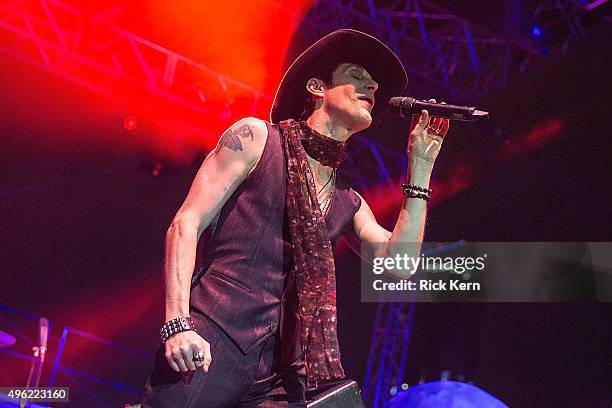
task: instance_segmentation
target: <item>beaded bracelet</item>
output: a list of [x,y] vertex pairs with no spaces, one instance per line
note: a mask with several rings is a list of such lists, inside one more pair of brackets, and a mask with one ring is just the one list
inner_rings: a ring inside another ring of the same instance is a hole
[[426,201],[430,201],[430,194],[432,194],[433,190],[429,188],[408,184],[402,184],[402,190],[404,197],[409,198],[417,198],[422,199]]
[[405,190],[415,190],[419,192],[430,194],[434,193],[432,192],[434,191],[430,188],[427,188],[410,184],[402,184],[402,188]]
[[160,330],[160,334],[162,343],[164,343],[171,337],[181,332],[191,330],[196,331],[195,326],[190,316],[180,316],[170,320],[165,323]]

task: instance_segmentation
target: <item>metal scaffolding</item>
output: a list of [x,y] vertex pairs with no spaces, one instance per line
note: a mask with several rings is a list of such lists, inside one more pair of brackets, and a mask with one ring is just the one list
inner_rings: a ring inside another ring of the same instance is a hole
[[206,135],[205,116],[214,115],[223,119],[230,101],[229,95],[242,95],[248,109],[241,114],[254,116],[260,102],[269,107],[273,98],[246,84],[214,70],[186,56],[161,46],[114,25],[113,16],[121,10],[115,6],[96,14],[87,14],[59,0],[14,0],[0,6],[0,32],[2,36],[2,51],[111,99],[142,90],[153,99],[147,103],[153,105],[179,107],[187,114],[204,119],[201,124],[173,121],[176,133],[191,132],[198,135]]
[[411,332],[416,304],[412,302],[407,304],[397,303],[378,303],[375,319],[375,324],[367,365],[362,395],[369,407],[380,407],[391,395],[389,391],[393,388],[396,392],[402,389],[403,380],[406,367]]
[[531,42],[492,34],[429,2],[421,0],[399,0],[390,2],[383,7],[377,7],[374,1],[328,0],[317,3],[306,18],[306,25],[313,40],[336,28],[349,27],[361,30],[376,36],[391,47],[404,62],[410,78],[407,91],[414,95],[424,97],[434,89],[443,93],[445,98],[466,103],[475,101],[485,94],[506,84],[509,72],[515,64],[521,64],[527,56],[539,54],[538,49]]

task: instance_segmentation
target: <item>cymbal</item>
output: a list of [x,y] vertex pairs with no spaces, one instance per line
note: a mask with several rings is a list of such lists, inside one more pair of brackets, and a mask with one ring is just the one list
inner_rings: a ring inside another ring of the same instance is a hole
[[15,344],[16,343],[16,339],[14,337],[7,333],[0,330],[0,349],[2,348],[9,347]]

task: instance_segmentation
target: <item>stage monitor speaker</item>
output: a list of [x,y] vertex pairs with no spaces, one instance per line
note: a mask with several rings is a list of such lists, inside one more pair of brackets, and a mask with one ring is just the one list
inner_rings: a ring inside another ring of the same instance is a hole
[[[326,387],[325,391],[316,390],[318,393],[307,402],[307,408],[365,408],[358,385],[355,381],[344,381],[339,383],[335,383]],[[141,404],[132,404],[126,403],[124,408],[140,408]]]
[[323,392],[318,394],[307,403],[307,408],[365,408],[358,385],[355,381],[344,381],[335,385]]

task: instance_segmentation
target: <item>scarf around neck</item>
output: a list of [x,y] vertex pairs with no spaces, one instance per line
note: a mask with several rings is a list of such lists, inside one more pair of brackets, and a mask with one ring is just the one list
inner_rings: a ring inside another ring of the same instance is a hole
[[291,272],[295,278],[297,287],[302,349],[304,353],[308,387],[314,387],[320,381],[345,377],[341,363],[337,334],[335,268],[331,242],[325,220],[318,202],[312,171],[306,157],[306,153],[323,164],[334,167],[339,166],[345,156],[345,147],[343,143],[321,134],[308,127],[305,122],[297,122],[291,119],[279,123],[287,169],[286,207],[288,213],[293,262]]

